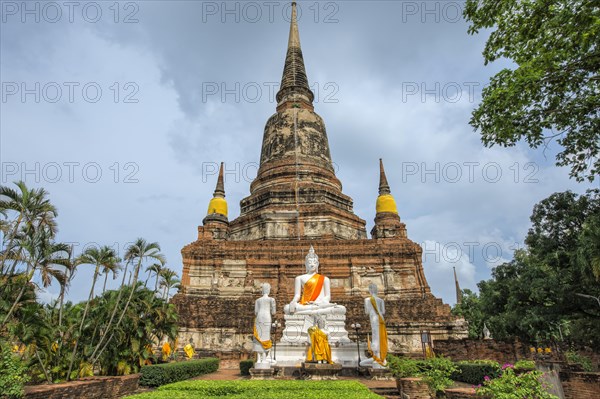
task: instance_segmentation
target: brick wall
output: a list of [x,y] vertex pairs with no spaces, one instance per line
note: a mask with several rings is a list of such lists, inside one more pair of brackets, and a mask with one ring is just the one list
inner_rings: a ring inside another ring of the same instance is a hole
[[493,340],[484,340],[465,339],[461,340],[434,340],[433,344],[435,353],[450,357],[454,361],[483,359],[496,361],[501,364],[508,363],[513,363],[518,360],[530,358],[529,348],[518,342],[501,342]]
[[134,393],[138,388],[139,374],[132,374],[134,375],[115,377],[93,377],[67,383],[30,386],[25,387],[25,399],[116,399]]
[[581,372],[564,372],[560,371],[560,378],[562,383],[565,399],[585,399],[600,398],[600,372],[591,373]]

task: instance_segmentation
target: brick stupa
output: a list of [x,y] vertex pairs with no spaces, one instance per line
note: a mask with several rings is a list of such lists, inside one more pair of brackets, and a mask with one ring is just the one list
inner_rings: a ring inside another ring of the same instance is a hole
[[269,118],[264,131],[259,171],[250,186],[250,195],[242,200],[240,216],[230,222],[228,216],[222,164],[215,192],[202,226],[198,226],[198,239],[182,249],[183,264],[182,289],[172,300],[180,315],[180,342],[187,343],[191,337],[197,347],[225,358],[240,358],[251,350],[255,300],[260,294],[260,283],[269,282],[277,302],[277,319],[283,321],[283,308],[293,297],[294,277],[304,273],[304,259],[311,244],[320,258],[320,272],[331,279],[332,301],[347,307],[347,324],[359,322],[369,330],[362,299],[368,295],[368,285],[373,282],[378,285],[381,296],[386,302],[386,318],[390,353],[421,353],[421,331],[428,331],[434,339],[466,338],[465,320],[451,316],[450,308],[432,294],[423,272],[421,247],[407,238],[406,227],[401,221],[381,162],[375,224],[368,239],[364,220],[353,213],[353,200],[342,192],[342,184],[334,173],[325,126],[322,118],[314,111],[313,102],[314,96],[309,86],[299,39],[295,3],[293,3],[288,46],[280,89],[277,95],[276,113]]

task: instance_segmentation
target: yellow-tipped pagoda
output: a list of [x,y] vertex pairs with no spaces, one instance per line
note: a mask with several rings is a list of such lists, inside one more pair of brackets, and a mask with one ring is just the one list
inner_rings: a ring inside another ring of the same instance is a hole
[[[217,183],[213,196],[208,206],[207,215],[203,220],[203,225],[207,227],[206,232],[212,235],[214,239],[226,239],[229,235],[228,207],[225,199],[224,180],[224,172],[223,174],[224,163],[221,161]],[[200,236],[204,231],[199,231]]]
[[382,159],[379,159],[380,172],[379,193],[376,204],[376,210],[375,225],[371,231],[373,239],[399,237],[407,237],[405,224],[401,223],[395,200],[391,193],[385,172]]
[[214,214],[218,214],[227,217],[228,213],[227,203],[225,199],[224,183],[223,170],[224,163],[221,162],[218,178],[217,184],[211,200],[208,207],[207,216]]
[[380,171],[379,195],[376,204],[376,212],[377,214],[385,212],[389,212],[393,213],[398,214],[397,208],[395,200],[391,194],[391,191],[388,183],[383,164],[381,157],[379,160]]

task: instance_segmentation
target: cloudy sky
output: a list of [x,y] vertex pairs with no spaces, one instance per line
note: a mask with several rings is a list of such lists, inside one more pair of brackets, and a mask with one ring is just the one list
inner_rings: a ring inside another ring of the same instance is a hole
[[[1,2],[0,44],[2,95],[0,114],[2,185],[23,179],[31,187],[45,187],[59,210],[59,241],[74,243],[77,251],[94,243],[111,245],[122,253],[128,242],[140,237],[160,243],[171,267],[181,273],[180,248],[194,240],[214,189],[218,162],[226,162],[226,188],[231,220],[239,215],[239,201],[249,194],[249,185],[256,173],[264,124],[275,109],[274,97],[282,72],[289,28],[290,3],[274,1],[157,1]],[[367,221],[368,232],[373,225],[378,179],[378,158],[384,158],[389,181],[410,238],[423,246],[425,271],[434,293],[452,305],[455,301],[452,274],[455,266],[462,287],[475,289],[478,281],[489,278],[492,266],[511,258],[515,248],[522,247],[533,205],[554,192],[568,190],[583,192],[588,186],[568,179],[568,170],[554,167],[555,143],[544,151],[523,147],[485,149],[467,122],[489,77],[510,63],[501,61],[484,67],[481,54],[487,35],[468,36],[466,23],[461,19],[463,1],[299,1],[299,26],[307,73],[316,97],[315,109],[326,121],[333,161],[346,193],[354,199],[355,213]],[[80,270],[69,293],[72,300],[86,297],[92,270]],[[42,298],[56,297],[58,286],[51,286]]]

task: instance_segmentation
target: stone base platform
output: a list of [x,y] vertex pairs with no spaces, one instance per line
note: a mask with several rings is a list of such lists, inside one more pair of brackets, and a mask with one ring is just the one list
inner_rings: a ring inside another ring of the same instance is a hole
[[392,374],[390,370],[386,368],[374,368],[369,367],[365,368],[361,368],[365,370],[365,373],[370,379],[375,380],[393,380],[395,379]]
[[308,335],[308,329],[313,326],[318,324],[319,320],[325,324],[324,330],[328,336],[329,345],[340,344],[345,344],[353,342],[348,338],[348,333],[345,327],[346,322],[346,318],[345,314],[311,315],[286,314],[284,316],[285,326],[281,340],[282,343],[297,344],[306,344],[310,343],[310,339]]
[[340,364],[316,363],[312,363],[307,362],[303,363],[301,369],[303,378],[313,380],[336,380],[343,368]]
[[[276,345],[276,354],[277,366],[282,367],[302,367],[302,363],[305,362],[309,347],[308,343],[288,343],[278,342]],[[332,359],[333,362],[345,368],[357,367],[358,363],[357,344],[351,341],[344,344],[331,345]],[[366,349],[366,344],[362,343],[359,345],[362,357]],[[274,352],[272,349],[271,356]]]
[[256,380],[274,379],[275,371],[273,368],[263,369],[250,368],[249,373],[250,371],[251,379]]

